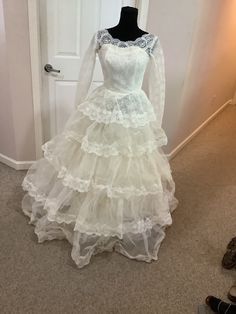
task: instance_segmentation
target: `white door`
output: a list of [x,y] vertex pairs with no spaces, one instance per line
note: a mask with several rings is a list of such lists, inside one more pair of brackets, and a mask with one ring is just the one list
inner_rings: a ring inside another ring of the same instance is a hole
[[[60,74],[52,72],[48,73],[42,69],[43,81],[42,79],[43,101],[42,107],[43,143],[61,131],[70,114],[74,109],[74,100],[80,65],[81,58],[91,39],[93,34],[99,29],[108,28],[116,25],[119,20],[121,7],[127,5],[132,6],[136,6],[136,1],[132,0],[127,1],[111,0],[40,0],[40,33],[42,65],[49,64],[56,70],[60,70]],[[91,90],[101,84],[103,78],[101,68],[97,58]]]

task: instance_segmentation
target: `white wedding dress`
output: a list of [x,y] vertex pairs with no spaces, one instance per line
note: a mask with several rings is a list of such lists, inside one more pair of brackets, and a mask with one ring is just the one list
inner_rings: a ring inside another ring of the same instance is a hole
[[[45,155],[32,165],[23,180],[22,187],[26,192],[22,201],[23,212],[30,217],[29,223],[33,224],[39,242],[55,239],[67,239],[72,245],[71,256],[79,268],[89,263],[92,255],[105,251],[116,251],[130,258],[148,262],[156,260],[160,245],[165,236],[165,228],[172,224],[171,212],[177,207],[178,201],[175,197],[175,184],[172,178],[169,162],[161,147],[167,144],[167,137],[161,126],[164,109],[165,93],[165,75],[163,51],[158,36],[148,33],[132,41],[123,41],[113,38],[107,30],[103,29],[96,32],[92,38],[82,60],[76,96],[76,107],[67,121],[63,131],[41,146]],[[104,83],[89,93],[97,54],[104,74]]]

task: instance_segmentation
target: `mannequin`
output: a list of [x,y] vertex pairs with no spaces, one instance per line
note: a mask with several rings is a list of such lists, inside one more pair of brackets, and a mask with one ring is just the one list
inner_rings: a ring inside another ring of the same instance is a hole
[[147,34],[147,32],[142,30],[138,27],[137,18],[138,20],[138,9],[133,7],[126,6],[121,8],[121,11],[119,23],[115,26],[107,29],[111,36],[122,41],[126,41],[130,40],[133,41],[138,38],[145,34]]

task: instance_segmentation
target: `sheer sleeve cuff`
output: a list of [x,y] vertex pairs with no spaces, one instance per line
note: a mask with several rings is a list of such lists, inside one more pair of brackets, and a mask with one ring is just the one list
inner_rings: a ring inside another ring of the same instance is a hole
[[166,83],[165,76],[165,70],[164,55],[162,47],[159,39],[157,35],[154,41],[153,46],[150,52],[150,59],[145,72],[144,81],[143,85],[149,99],[153,106],[156,116],[157,120],[155,123],[157,128],[161,128],[162,124],[165,102],[165,87]]

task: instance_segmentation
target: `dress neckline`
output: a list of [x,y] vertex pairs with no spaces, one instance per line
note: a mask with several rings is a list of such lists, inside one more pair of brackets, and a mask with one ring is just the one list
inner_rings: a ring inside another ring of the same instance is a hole
[[123,43],[134,44],[138,42],[147,36],[148,37],[153,34],[149,33],[145,33],[142,35],[138,37],[134,40],[121,40],[112,36],[109,31],[105,28],[104,29],[105,33],[110,37],[112,41],[117,43],[120,42],[118,43]]
[[123,41],[117,38],[114,38],[109,32],[106,28],[102,29],[97,32],[97,39],[98,49],[100,49],[103,45],[104,44],[109,44],[120,48],[137,47],[144,49],[149,54],[151,53],[154,48],[155,44],[158,40],[157,36],[151,33],[146,33],[141,36],[138,37],[134,40]]

